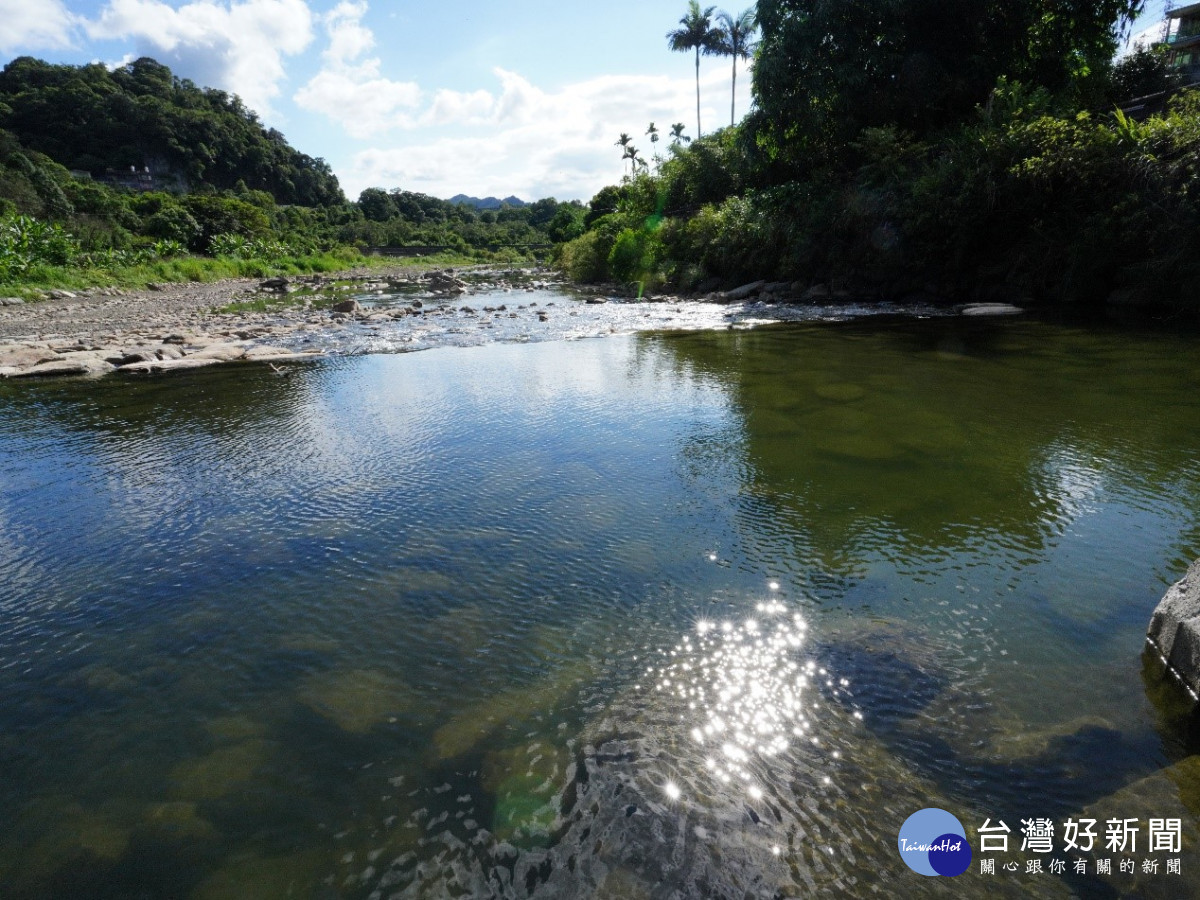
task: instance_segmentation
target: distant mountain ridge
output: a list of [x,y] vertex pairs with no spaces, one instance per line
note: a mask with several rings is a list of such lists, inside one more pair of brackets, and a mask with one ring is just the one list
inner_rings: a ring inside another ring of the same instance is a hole
[[448,200],[449,203],[457,205],[468,205],[480,210],[497,210],[506,205],[516,208],[526,207],[528,204],[515,196],[509,196],[502,200],[491,196],[482,199],[462,194],[458,194]]

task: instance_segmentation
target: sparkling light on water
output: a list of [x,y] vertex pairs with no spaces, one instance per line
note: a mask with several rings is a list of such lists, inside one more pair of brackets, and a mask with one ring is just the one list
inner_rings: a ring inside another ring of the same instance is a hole
[[[754,771],[783,755],[796,743],[819,747],[821,739],[814,733],[813,710],[819,709],[818,691],[837,699],[849,689],[848,679],[837,679],[811,659],[801,658],[809,627],[800,614],[788,615],[788,606],[774,597],[755,606],[756,616],[740,622],[699,620],[694,635],[686,633],[678,644],[661,652],[665,665],[645,670],[655,689],[680,704],[687,733],[703,755],[705,769],[722,784],[739,785],[753,801],[763,799],[764,789]],[[673,800],[679,796],[680,788],[671,781],[664,789]]]

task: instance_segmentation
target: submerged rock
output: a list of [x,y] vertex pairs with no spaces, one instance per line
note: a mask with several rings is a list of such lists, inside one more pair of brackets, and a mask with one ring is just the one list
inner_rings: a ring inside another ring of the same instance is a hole
[[[1200,865],[1200,834],[1196,826],[1196,815],[1200,808],[1200,756],[1192,756],[1133,783],[1098,801],[1082,811],[1082,817],[1096,820],[1098,836],[1106,833],[1106,823],[1133,820],[1139,830],[1134,847],[1127,853],[1112,852],[1100,836],[1088,856],[1095,858],[1134,857],[1139,864],[1128,871],[1113,862],[1111,874],[1093,878],[1109,891],[1124,897],[1155,898],[1173,898],[1194,895],[1194,891],[1182,880],[1192,876]],[[1160,846],[1153,849],[1149,832],[1143,830],[1155,820],[1160,822]],[[1180,875],[1169,874],[1166,862],[1171,859],[1179,861]],[[1176,836],[1171,837],[1164,827],[1173,820],[1178,820],[1179,830]],[[1140,864],[1153,859],[1156,863],[1149,869]]]
[[364,669],[313,674],[301,685],[299,700],[315,712],[332,721],[344,731],[356,734],[365,734],[375,727],[402,713],[409,711],[415,706],[417,698],[411,687],[399,678],[383,671]]
[[202,801],[213,800],[243,790],[270,755],[270,746],[266,740],[254,739],[217,748],[203,756],[189,758],[177,764],[170,772],[171,798],[183,801]]
[[1154,611],[1148,628],[1147,643],[1159,656],[1165,664],[1165,672],[1177,679],[1187,690],[1193,702],[1200,700],[1200,559],[1189,567],[1185,576],[1168,590]]

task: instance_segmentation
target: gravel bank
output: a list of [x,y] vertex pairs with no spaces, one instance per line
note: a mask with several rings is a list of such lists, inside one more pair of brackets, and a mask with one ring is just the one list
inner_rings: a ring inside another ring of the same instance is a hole
[[249,311],[218,314],[215,310],[237,301],[247,301],[305,288],[317,290],[333,281],[378,282],[396,280],[417,282],[450,291],[458,290],[458,281],[448,272],[398,268],[365,270],[282,279],[237,279],[205,284],[173,284],[136,292],[107,288],[78,293],[56,290],[48,300],[21,303],[7,299],[0,307],[0,377],[15,378],[60,375],[102,375],[116,370],[135,373],[196,367],[240,360],[280,360],[319,356],[321,351],[294,352],[262,342],[299,331],[329,326],[329,315],[296,310],[287,316]]

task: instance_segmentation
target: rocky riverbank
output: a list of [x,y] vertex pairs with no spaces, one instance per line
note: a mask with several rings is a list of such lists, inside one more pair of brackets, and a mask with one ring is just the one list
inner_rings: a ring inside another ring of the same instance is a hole
[[[464,293],[468,286],[449,271],[414,272],[410,269],[360,271],[288,278],[230,280],[208,284],[153,285],[142,292],[103,288],[83,293],[53,291],[45,301],[27,302],[5,297],[0,304],[0,377],[15,378],[73,375],[96,376],[113,372],[142,373],[199,367],[234,361],[279,361],[313,358],[325,351],[279,347],[279,340],[297,333],[325,329],[349,319],[367,319],[377,314],[365,311],[355,300],[333,303],[331,296],[374,292],[399,283],[453,296]],[[290,305],[288,295],[302,290],[307,298]]]
[[241,361],[277,364],[335,354],[395,352],[499,342],[565,340],[636,331],[744,327],[783,322],[839,320],[870,315],[1006,315],[1020,311],[1005,304],[978,304],[952,309],[942,305],[859,303],[835,291],[810,289],[797,297],[794,286],[756,282],[728,291],[688,298],[658,295],[637,299],[622,285],[571,287],[542,270],[492,270],[483,269],[414,271],[407,269],[165,286],[137,292],[103,289],[80,295],[62,291],[40,302],[26,303],[10,299],[0,303],[0,377],[95,376],[111,373],[144,374]]

